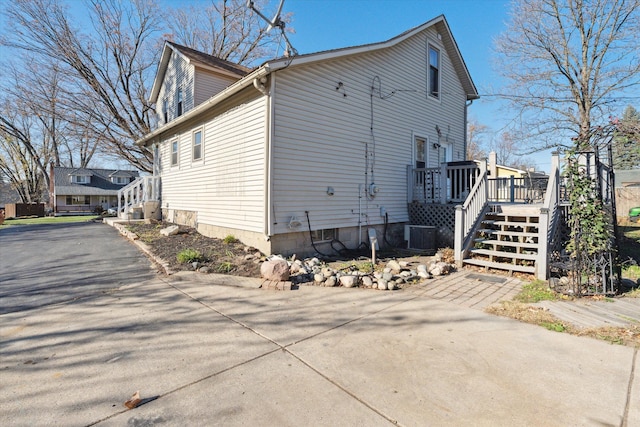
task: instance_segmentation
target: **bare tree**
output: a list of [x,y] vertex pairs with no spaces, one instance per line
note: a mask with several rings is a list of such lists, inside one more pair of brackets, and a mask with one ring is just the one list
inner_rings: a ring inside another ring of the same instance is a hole
[[44,191],[48,188],[49,178],[46,172],[47,163],[51,159],[50,140],[45,134],[34,135],[39,127],[34,116],[26,111],[19,102],[5,102],[0,110],[0,174],[6,177],[12,188],[16,190],[24,203],[40,202]]
[[92,31],[83,34],[69,19],[68,10],[60,0],[16,0],[6,6],[6,13],[9,30],[2,43],[40,57],[59,62],[69,76],[75,80],[78,86],[77,92],[68,97],[69,107],[82,117],[89,129],[96,135],[104,135],[103,141],[107,148],[142,170],[150,170],[151,156],[148,151],[136,146],[134,142],[150,131],[150,119],[153,111],[147,100],[147,87],[156,64],[157,40],[153,36],[159,25],[159,11],[152,0],[134,0],[130,2],[115,0],[86,0],[92,24]]
[[[275,47],[279,44],[281,34],[277,31],[267,32],[267,24],[248,8],[246,0],[210,0],[206,2],[197,3],[184,8],[170,9],[167,20],[172,34],[168,35],[177,43],[182,44],[193,49],[205,52],[222,59],[241,64],[250,64],[262,59],[276,55]],[[253,2],[261,9],[269,4],[267,0]],[[286,15],[280,18],[284,21],[290,21],[290,15]]]
[[537,150],[561,146],[569,147],[579,143],[589,144],[589,132],[593,125],[605,119],[630,90],[640,84],[640,44],[637,39],[640,32],[640,0],[515,0],[506,31],[496,40],[496,49],[499,55],[497,68],[510,83],[500,96],[510,101],[510,106],[519,112],[522,136],[535,141]]
[[486,125],[482,124],[475,120],[472,119],[468,121],[467,130],[467,140],[466,159],[479,160],[487,157],[487,152],[485,148],[485,144],[481,137],[488,131],[488,127]]
[[529,157],[523,154],[519,147],[520,143],[520,140],[512,134],[506,131],[501,133],[498,140],[491,143],[490,147],[496,154],[496,160],[498,164],[519,169],[526,170],[534,166],[534,162]]

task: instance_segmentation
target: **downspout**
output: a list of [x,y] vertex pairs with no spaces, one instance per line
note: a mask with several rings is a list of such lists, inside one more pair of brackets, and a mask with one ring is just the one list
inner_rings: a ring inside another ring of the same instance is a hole
[[265,203],[264,207],[265,217],[264,232],[266,241],[270,241],[273,234],[272,226],[273,222],[271,205],[272,203],[272,154],[271,143],[273,139],[273,128],[272,121],[274,116],[273,111],[273,99],[270,93],[274,95],[275,79],[275,73],[271,74],[270,89],[266,87],[267,80],[266,76],[254,79],[253,83],[255,88],[261,92],[266,97],[265,128],[265,180],[264,187]]
[[266,76],[262,76],[254,79],[253,82],[254,87],[258,90],[265,96],[269,97],[269,90],[266,88],[267,78]]
[[464,125],[465,123],[463,139],[464,142],[463,147],[464,152],[463,150],[464,155],[463,160],[470,160],[468,159],[467,158],[467,146],[468,140],[467,142],[468,134],[468,107],[469,107],[473,104],[473,100],[469,100],[465,103],[464,114]]

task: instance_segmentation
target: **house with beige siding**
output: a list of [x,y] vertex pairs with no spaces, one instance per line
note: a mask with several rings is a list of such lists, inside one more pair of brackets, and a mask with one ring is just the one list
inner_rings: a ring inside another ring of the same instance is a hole
[[298,254],[333,253],[337,248],[356,248],[369,241],[370,230],[375,230],[379,245],[403,245],[405,225],[411,222],[410,208],[419,187],[431,176],[428,171],[441,170],[442,165],[455,165],[466,179],[454,185],[451,175],[441,181],[437,202],[463,201],[474,182],[467,171],[478,166],[465,160],[467,108],[479,95],[444,16],[439,16],[389,40],[370,44],[271,60],[251,70],[169,42],[165,44],[151,96],[158,113],[157,128],[137,142],[154,152],[154,178],[163,220],[194,226],[203,234],[214,237],[232,236],[267,253]]

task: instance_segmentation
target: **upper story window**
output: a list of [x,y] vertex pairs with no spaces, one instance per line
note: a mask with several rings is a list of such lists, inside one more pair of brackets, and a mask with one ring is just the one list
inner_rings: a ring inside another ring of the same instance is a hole
[[181,88],[177,90],[176,101],[176,116],[181,116],[183,112],[183,92]]
[[116,184],[121,185],[127,184],[130,182],[128,177],[116,176],[114,177],[112,177],[112,182]]
[[193,138],[192,136],[193,144],[193,160],[200,160],[202,157],[202,131],[201,129],[194,132],[193,133]]
[[164,124],[168,123],[168,102],[166,98],[164,98],[162,104],[162,112],[163,122]]
[[72,183],[85,184],[91,183],[90,182],[90,176],[86,175],[71,175]]
[[176,140],[171,143],[171,165],[174,166],[178,164],[178,141]]
[[428,80],[428,94],[435,98],[440,99],[440,51],[433,46],[429,45],[428,50],[428,67],[429,71]]

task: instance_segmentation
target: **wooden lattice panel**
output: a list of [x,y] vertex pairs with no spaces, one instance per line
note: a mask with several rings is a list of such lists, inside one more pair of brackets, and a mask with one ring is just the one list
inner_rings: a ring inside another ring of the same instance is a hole
[[437,233],[437,247],[452,247],[455,227],[455,205],[431,204],[424,204],[415,202],[408,205],[409,216],[411,225],[423,225],[436,227]]

